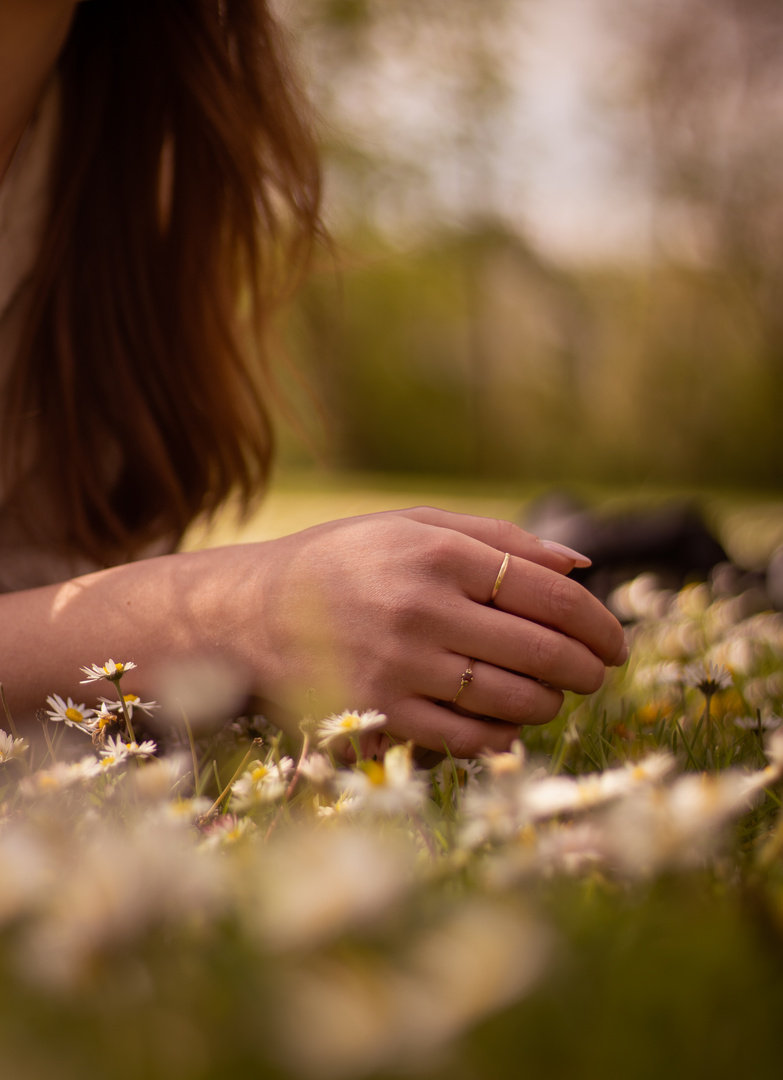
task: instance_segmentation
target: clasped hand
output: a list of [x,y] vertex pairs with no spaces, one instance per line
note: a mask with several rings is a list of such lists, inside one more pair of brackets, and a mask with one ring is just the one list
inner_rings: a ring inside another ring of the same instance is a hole
[[[599,601],[567,575],[576,560],[544,546],[536,537],[509,523],[423,507],[334,521],[288,537],[243,548],[252,567],[244,581],[261,600],[253,613],[241,616],[236,639],[270,713],[291,718],[346,708],[380,710],[388,721],[365,749],[381,753],[390,741],[412,741],[417,747],[460,757],[507,749],[523,724],[545,724],[558,713],[565,689],[588,694],[601,687],[607,665],[623,664],[628,655],[621,626]],[[489,601],[506,551],[511,557],[493,603]],[[469,667],[473,678],[462,679]]]

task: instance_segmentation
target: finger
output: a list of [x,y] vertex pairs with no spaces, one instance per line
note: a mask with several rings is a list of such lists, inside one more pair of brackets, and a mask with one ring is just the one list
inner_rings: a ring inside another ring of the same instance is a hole
[[444,643],[455,654],[469,656],[500,668],[541,680],[553,687],[582,694],[592,694],[602,686],[605,676],[605,664],[587,646],[567,635],[535,622],[466,601],[463,614],[452,622],[451,637]]
[[[359,739],[363,759],[381,760],[389,748],[399,740],[393,740],[386,732],[368,732]],[[412,756],[417,767],[423,770],[429,770],[437,766],[445,757],[443,750],[437,752],[424,748],[414,746]]]
[[[519,674],[476,660],[468,661],[455,655],[446,654],[432,667],[430,695],[446,703],[456,703],[460,708],[484,718],[490,718],[516,725],[538,725],[547,723],[556,716],[563,702],[563,695],[560,690]],[[470,671],[473,677],[461,684],[465,671]]]
[[416,507],[397,512],[422,523],[452,530],[481,541],[502,553],[508,552],[513,555],[527,559],[566,575],[576,566],[585,567],[591,565],[591,560],[582,554],[555,542],[541,539],[510,522],[503,520],[456,513],[429,507]]
[[436,703],[424,698],[413,697],[406,699],[389,711],[387,730],[399,741],[411,741],[420,748],[441,753],[447,750],[454,758],[473,758],[489,751],[499,752],[508,750],[515,739],[519,737],[518,725],[497,720],[486,720],[458,714],[445,705]]
[[[560,632],[583,644],[606,664],[623,664],[627,658],[627,648],[622,628],[617,619],[584,587],[564,576],[534,562],[512,556],[491,607],[486,606],[498,574],[493,578],[496,556],[489,547],[475,547],[462,549],[460,562],[454,566],[454,579],[461,585],[466,596],[481,605],[486,612],[502,611]],[[468,625],[482,619],[480,612],[464,612],[463,620]],[[480,623],[485,632],[489,624],[484,620]],[[454,643],[455,651],[463,651],[462,646]],[[483,651],[478,650],[482,658],[489,659]]]

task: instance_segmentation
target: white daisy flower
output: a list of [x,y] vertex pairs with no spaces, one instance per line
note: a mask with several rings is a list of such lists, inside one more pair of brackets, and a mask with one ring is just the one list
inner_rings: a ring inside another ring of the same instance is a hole
[[109,737],[106,745],[106,749],[100,751],[100,765],[102,769],[107,770],[114,768],[125,762],[129,755],[126,745],[118,735],[117,737]]
[[157,744],[152,740],[146,740],[140,743],[134,740],[124,744],[129,757],[148,758],[154,756],[157,750]]
[[89,722],[89,727],[93,734],[97,732],[103,732],[110,724],[117,723],[120,718],[107,706],[105,702],[102,702],[100,710],[95,711]]
[[564,813],[572,813],[603,805],[628,795],[643,785],[654,785],[660,782],[675,765],[672,755],[665,752],[656,752],[637,763],[629,763],[620,768],[606,770],[600,773],[584,774],[576,777],[560,776],[545,776],[539,780],[530,780],[521,791],[521,804],[529,820],[537,821]]
[[300,772],[311,784],[318,791],[325,791],[329,789],[335,778],[336,773],[331,761],[326,755],[315,753],[302,760],[299,767]]
[[[133,717],[134,709],[138,709],[148,715],[152,715],[152,710],[159,708],[158,702],[153,701],[143,702],[138,695],[131,693],[123,694],[123,699],[128,710],[129,716]],[[122,706],[119,700],[113,700],[100,697],[99,700],[108,710],[119,712]]]
[[112,658],[103,665],[92,664],[88,667],[81,667],[81,671],[87,675],[87,679],[81,680],[82,684],[106,679],[115,682],[119,682],[125,672],[136,667],[135,663],[131,661],[121,662],[115,662]]
[[521,741],[517,739],[512,744],[511,748],[508,752],[492,753],[481,758],[482,763],[492,778],[520,774],[524,767],[526,759],[525,751]]
[[326,745],[335,739],[378,729],[386,723],[386,716],[375,710],[367,710],[362,712],[346,711],[329,716],[320,722],[317,729],[322,745]]
[[386,753],[382,761],[366,761],[354,770],[340,774],[340,779],[349,795],[359,800],[363,807],[384,814],[394,814],[419,810],[428,797],[428,783],[413,765],[411,745],[394,745]]
[[68,696],[67,701],[56,694],[47,697],[46,702],[50,705],[50,709],[46,710],[46,714],[50,720],[57,722],[64,722],[66,725],[84,730],[88,729],[96,710],[86,707],[84,703],[75,704],[72,698]]
[[253,834],[257,828],[254,821],[247,817],[239,817],[230,814],[223,816],[209,825],[204,831],[204,847],[223,847],[235,845]]
[[139,757],[144,758],[153,756],[158,748],[153,740],[146,740],[140,744],[135,741],[126,742],[119,736],[113,737],[109,736],[105,749],[101,751],[102,758],[112,757],[118,763],[129,757]]
[[760,730],[765,731],[775,731],[783,726],[783,719],[773,713],[769,716],[760,718],[755,716],[734,717],[733,722],[735,726],[745,730],[756,731]]
[[93,778],[100,773],[102,763],[93,756],[89,755],[76,762],[59,762],[49,769],[40,769],[20,781],[20,791],[27,796],[34,796],[44,794],[55,794]]
[[24,738],[16,738],[4,731],[0,730],[0,763],[4,763],[18,757],[27,750],[29,744]]
[[686,685],[699,690],[706,696],[710,696],[733,685],[733,677],[728,668],[708,662],[697,662],[686,667],[683,671],[683,681]]
[[347,788],[339,797],[336,802],[329,804],[318,804],[316,811],[317,818],[326,819],[335,818],[341,815],[349,815],[362,807],[361,801],[356,797],[347,795]]
[[276,801],[284,794],[295,767],[293,760],[289,757],[282,757],[278,763],[271,755],[264,761],[256,760],[232,786],[232,796],[239,810],[257,805]]

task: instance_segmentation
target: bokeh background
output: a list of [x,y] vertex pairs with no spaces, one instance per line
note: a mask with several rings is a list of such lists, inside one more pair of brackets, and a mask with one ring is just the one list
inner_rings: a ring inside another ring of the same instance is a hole
[[[548,487],[571,488],[598,498],[622,492],[643,498],[695,490],[718,506],[722,523],[738,504],[759,511],[734,547],[741,556],[755,537],[757,560],[783,539],[778,503],[783,475],[780,419],[783,409],[783,7],[775,0],[280,0],[276,4],[292,33],[319,122],[325,153],[327,218],[336,244],[302,293],[287,324],[287,348],[298,377],[289,377],[300,425],[282,430],[283,487],[294,470],[321,469],[316,492],[343,490],[352,477],[393,505],[382,488],[400,486],[494,511],[481,497],[498,495],[506,512]],[[306,483],[292,500],[299,508]]]

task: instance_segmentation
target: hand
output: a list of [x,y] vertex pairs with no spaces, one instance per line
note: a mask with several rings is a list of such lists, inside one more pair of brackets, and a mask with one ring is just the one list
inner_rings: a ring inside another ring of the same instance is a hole
[[[377,709],[387,715],[386,738],[376,741],[380,751],[390,740],[411,740],[419,747],[467,758],[488,749],[505,750],[518,734],[519,724],[543,724],[557,715],[565,689],[587,694],[601,687],[606,665],[623,663],[628,653],[620,624],[588,591],[566,577],[576,560],[543,546],[538,539],[507,522],[418,508],[335,521],[276,541],[223,551],[243,561],[243,602],[238,604],[231,646],[251,671],[262,699],[296,718],[308,713],[317,717],[337,709]],[[488,603],[505,551],[512,555],[494,604]],[[460,692],[458,709],[452,702],[470,662],[474,677]]]

